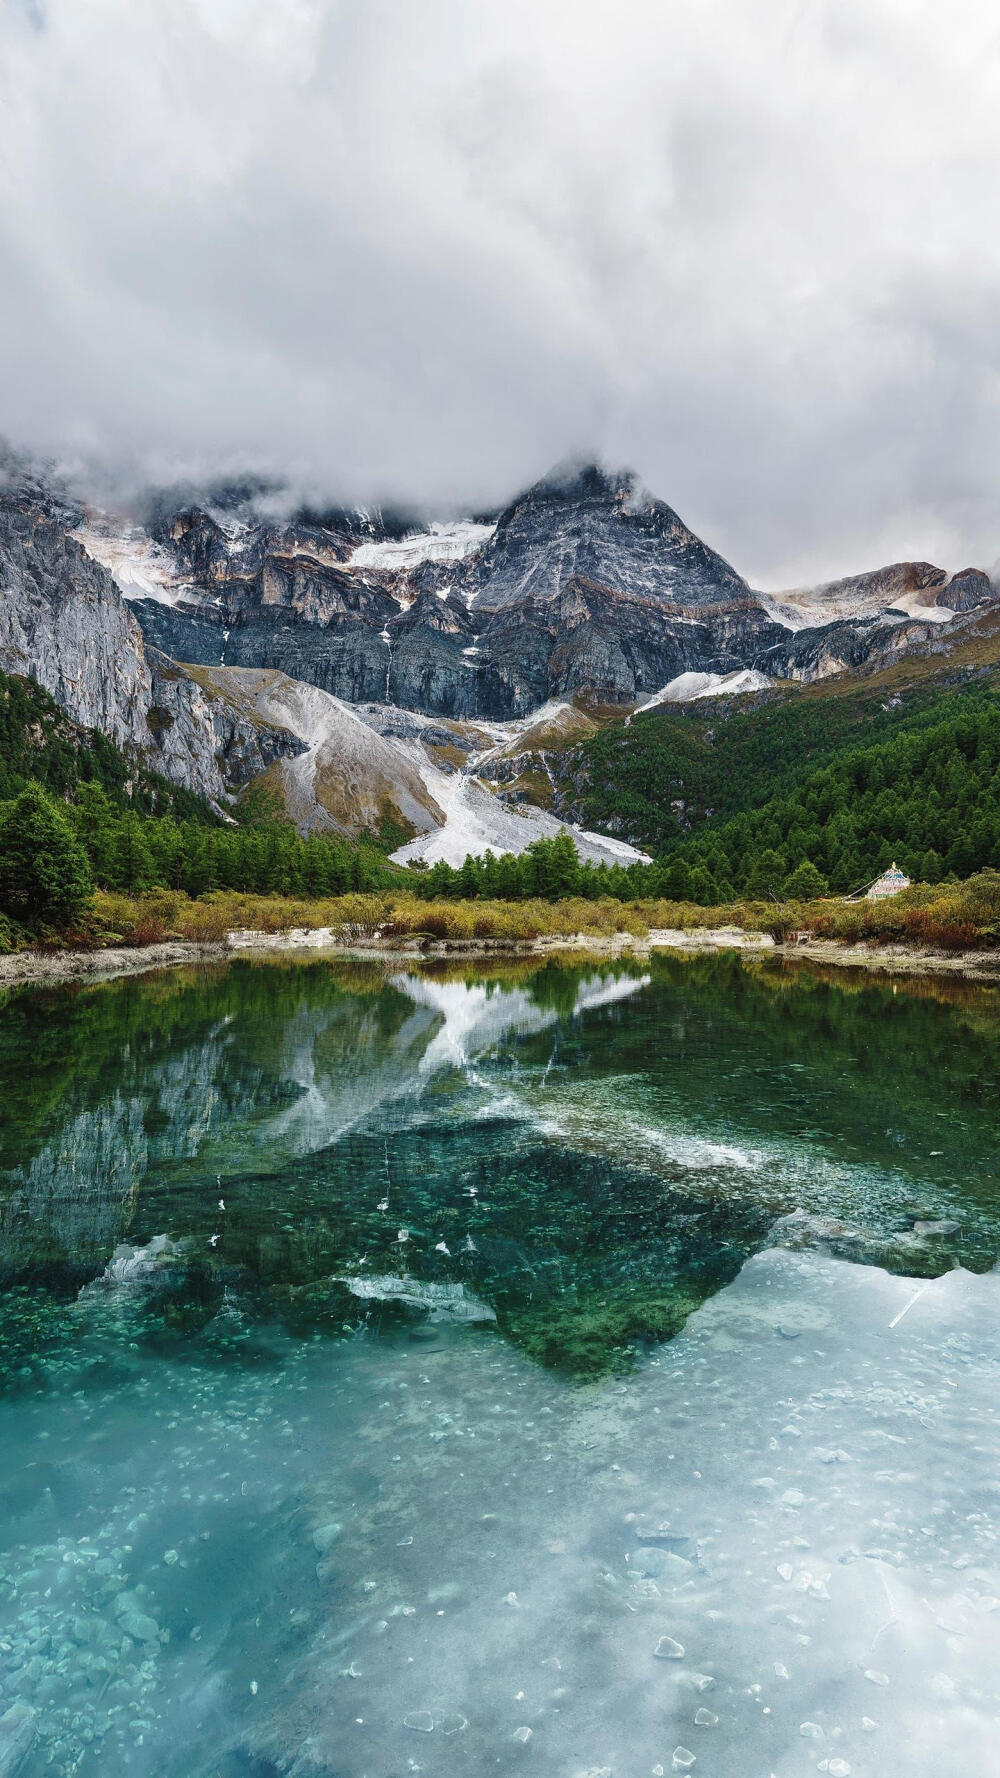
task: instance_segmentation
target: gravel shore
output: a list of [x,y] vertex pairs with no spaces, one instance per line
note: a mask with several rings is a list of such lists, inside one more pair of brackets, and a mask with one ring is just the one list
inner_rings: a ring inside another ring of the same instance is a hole
[[143,947],[120,947],[95,950],[24,951],[0,958],[0,987],[109,979],[188,963],[220,960],[253,953],[299,955],[311,953],[346,959],[430,960],[443,957],[474,960],[503,955],[543,955],[574,950],[594,957],[647,956],[654,950],[675,950],[688,953],[734,949],[769,958],[854,968],[894,975],[937,975],[983,982],[1000,982],[1000,950],[953,953],[895,945],[870,945],[815,939],[795,944],[777,944],[769,935],[733,928],[652,931],[645,939],[622,933],[607,937],[583,934],[545,937],[531,941],[463,940],[338,943],[330,929],[297,929],[277,934],[247,932],[231,933],[226,941],[204,942],[171,941]]

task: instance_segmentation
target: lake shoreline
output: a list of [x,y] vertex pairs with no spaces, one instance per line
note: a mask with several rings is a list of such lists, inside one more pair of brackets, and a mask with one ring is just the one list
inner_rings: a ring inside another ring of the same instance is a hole
[[323,955],[349,961],[398,960],[418,962],[438,959],[484,961],[490,958],[578,953],[594,958],[647,957],[656,949],[692,954],[735,950],[761,958],[867,970],[873,974],[942,976],[980,982],[1000,982],[1000,950],[953,953],[897,944],[868,944],[815,938],[799,943],[776,943],[768,934],[732,928],[651,931],[646,938],[623,932],[612,935],[549,935],[530,940],[483,939],[388,942],[382,939],[343,943],[328,929],[295,928],[281,933],[233,932],[226,940],[205,942],[174,940],[143,946],[124,946],[85,950],[23,951],[0,957],[0,988],[104,980],[193,963],[221,961],[254,954]]

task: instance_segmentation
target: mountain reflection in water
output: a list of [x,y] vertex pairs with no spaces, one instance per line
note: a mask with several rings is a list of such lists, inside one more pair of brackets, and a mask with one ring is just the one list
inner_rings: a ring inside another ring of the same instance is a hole
[[985,1276],[1000,1250],[995,1129],[1000,1043],[995,991],[884,984],[716,956],[608,966],[518,962],[483,972],[260,960],[8,997],[0,1017],[0,1449],[0,1767],[24,1778],[366,1778],[513,1769],[526,1757],[539,1778],[697,1768],[720,1778],[810,1769],[918,1774],[991,1771],[1000,1664],[990,1495],[997,1462],[994,1276]]

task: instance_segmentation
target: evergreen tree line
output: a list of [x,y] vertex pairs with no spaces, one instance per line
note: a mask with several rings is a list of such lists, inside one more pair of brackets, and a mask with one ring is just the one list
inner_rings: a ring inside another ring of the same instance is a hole
[[197,800],[155,814],[131,801],[128,785],[119,785],[109,751],[106,782],[80,775],[88,756],[56,733],[48,763],[69,775],[68,799],[21,775],[22,760],[12,761],[6,799],[0,800],[0,912],[24,925],[66,925],[84,912],[95,886],[135,894],[159,886],[198,896],[217,889],[271,895],[325,896],[406,886],[422,896],[470,899],[665,898],[711,905],[741,898],[761,899],[847,893],[868,883],[894,859],[912,878],[932,883],[1000,865],[1000,700],[990,694],[962,698],[934,724],[847,749],[759,807],[706,823],[650,864],[599,866],[581,863],[569,835],[538,841],[523,854],[469,858],[458,870],[441,863],[426,871],[402,871],[374,848],[323,835],[304,839],[264,807],[251,808],[240,825],[219,824]]
[[718,901],[737,895],[754,898],[796,893],[795,873],[808,871],[816,893],[845,894],[870,882],[894,860],[913,879],[933,884],[946,879],[963,879],[982,868],[1000,868],[1000,702],[993,697],[971,704],[921,731],[847,751],[792,790],[715,827],[710,825],[675,850],[670,865],[710,877]]
[[302,839],[291,825],[273,818],[242,826],[209,826],[202,820],[151,816],[113,802],[99,783],[79,783],[75,801],[68,804],[50,795],[41,784],[28,782],[16,797],[0,804],[0,913],[22,924],[35,927],[68,925],[84,913],[96,887],[138,895],[155,887],[180,889],[195,897],[220,889],[265,895],[327,896],[399,885],[403,873],[374,849],[326,835]]

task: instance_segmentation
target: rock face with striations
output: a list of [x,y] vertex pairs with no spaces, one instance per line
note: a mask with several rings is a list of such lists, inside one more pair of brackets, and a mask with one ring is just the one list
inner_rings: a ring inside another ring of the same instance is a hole
[[[998,597],[989,577],[973,568],[950,577],[931,563],[907,562],[778,596],[759,593],[631,475],[587,467],[556,472],[514,499],[497,517],[420,524],[378,512],[334,510],[277,521],[260,491],[228,491],[196,503],[158,498],[144,525],[91,512],[8,463],[0,489],[0,667],[38,679],[78,722],[97,728],[164,774],[224,808],[231,790],[268,769],[300,788],[317,760],[331,796],[340,740],[297,732],[305,705],[289,723],[246,707],[245,686],[229,695],[213,669],[266,671],[356,706],[388,707],[442,719],[518,719],[554,700],[631,709],[689,672],[724,678],[749,668],[772,679],[807,681],[888,660],[914,646],[943,647]],[[434,813],[393,765],[390,802],[418,832]],[[358,797],[371,776],[367,754],[357,775]]]
[[121,746],[144,745],[149,739],[147,713],[151,698],[151,680],[139,624],[108,573],[87,555],[68,530],[78,515],[40,488],[21,484],[0,497],[0,665],[5,671],[36,679],[81,725],[97,728]]
[[32,478],[16,475],[0,493],[0,669],[36,680],[81,725],[98,730],[152,769],[224,808],[231,788],[264,771],[275,759],[303,751],[303,743],[283,728],[268,729],[209,699],[192,679],[145,645],[140,623],[107,569],[71,534],[82,518],[80,511]]
[[224,536],[216,521],[187,512],[167,521],[160,535],[182,553],[192,582],[170,605],[148,599],[135,607],[149,640],[175,658],[201,663],[277,668],[353,702],[381,702],[449,716],[517,717],[554,697],[583,693],[607,703],[629,704],[689,668],[728,673],[779,642],[786,633],[738,574],[689,530],[669,507],[642,492],[630,474],[610,475],[593,467],[547,478],[510,504],[494,526],[458,521],[452,537],[444,526],[400,543],[360,543],[361,521],[343,516],[337,529],[260,527],[255,535]]
[[761,595],[630,473],[608,473],[593,466],[556,472],[517,497],[493,522],[464,520],[399,532],[376,515],[340,512],[282,525],[195,508],[160,513],[156,537],[177,563],[177,582],[168,599],[149,597],[134,606],[149,642],[176,660],[278,670],[352,703],[381,703],[445,717],[518,718],[554,698],[583,697],[604,705],[631,706],[689,670],[723,676],[750,667],[773,677],[807,680],[890,657],[927,639],[935,627],[996,597],[986,574],[974,569],[953,577],[928,562],[905,562],[788,595]]

